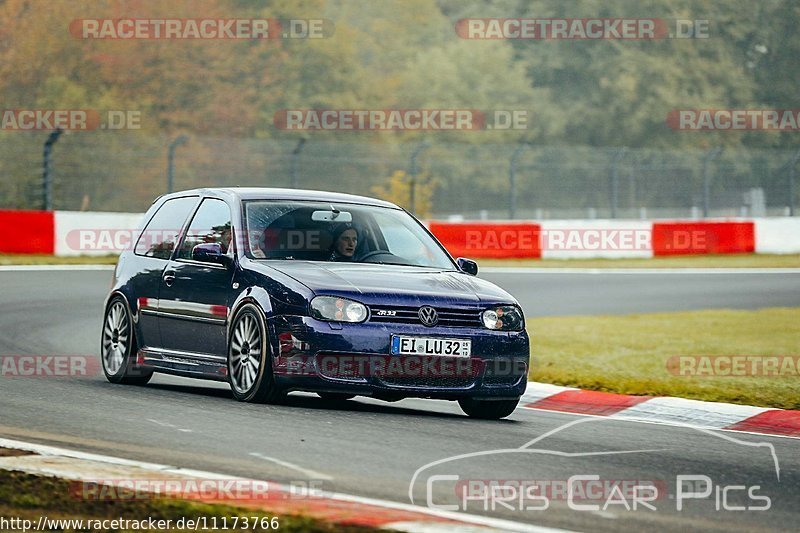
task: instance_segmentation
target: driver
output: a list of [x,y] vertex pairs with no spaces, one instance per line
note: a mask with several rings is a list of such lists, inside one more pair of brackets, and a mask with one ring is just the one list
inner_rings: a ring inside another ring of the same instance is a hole
[[333,242],[329,261],[353,261],[356,248],[358,244],[358,232],[352,224],[348,223],[336,227],[332,232]]

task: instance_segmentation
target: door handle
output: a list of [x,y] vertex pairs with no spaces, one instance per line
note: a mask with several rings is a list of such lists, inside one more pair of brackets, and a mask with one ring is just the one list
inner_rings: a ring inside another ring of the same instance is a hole
[[169,271],[164,273],[163,278],[162,278],[166,286],[171,287],[173,283],[175,280],[175,275],[174,271]]

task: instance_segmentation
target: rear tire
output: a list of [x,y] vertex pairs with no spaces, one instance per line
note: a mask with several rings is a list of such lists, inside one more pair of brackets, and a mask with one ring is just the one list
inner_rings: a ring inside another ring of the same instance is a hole
[[123,297],[117,295],[112,298],[106,309],[101,336],[101,350],[100,357],[103,370],[108,381],[117,384],[144,385],[149,382],[153,374],[153,369],[136,365],[136,358],[138,351],[138,346],[129,309]]
[[480,400],[472,398],[463,398],[458,401],[461,408],[469,417],[474,418],[492,420],[496,420],[504,418],[513,413],[519,402],[519,398],[512,400]]
[[272,371],[271,352],[267,338],[264,318],[259,308],[247,302],[237,312],[231,325],[228,352],[228,378],[235,400],[253,403],[278,403],[285,395],[277,388]]

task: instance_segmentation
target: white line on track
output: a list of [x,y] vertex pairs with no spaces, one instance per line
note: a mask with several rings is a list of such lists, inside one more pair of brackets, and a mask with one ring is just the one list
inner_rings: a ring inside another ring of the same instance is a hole
[[99,264],[79,264],[75,265],[0,265],[0,272],[7,271],[107,271],[115,270],[115,265]]
[[557,268],[535,267],[483,267],[479,272],[497,274],[584,274],[591,275],[606,274],[639,275],[682,274],[702,275],[709,274],[715,275],[782,274],[800,274],[800,268]]
[[150,422],[160,426],[175,429],[180,432],[190,433],[194,430],[189,429],[181,428],[173,424],[153,419],[146,419]]
[[[618,422],[638,424],[646,424],[662,426],[728,432],[732,434],[747,434],[770,439],[783,439],[800,440],[798,436],[735,430],[711,426],[694,425],[667,420],[662,420],[628,417],[613,415],[601,415],[563,411],[533,407],[526,405],[526,403],[534,403],[537,399],[527,399],[523,398],[514,414],[524,416],[523,413],[536,416],[542,415],[544,416],[551,415],[555,416],[564,415],[575,417],[604,418],[610,422]],[[443,402],[439,400],[431,400],[419,398],[408,398],[403,400],[403,404],[408,407],[421,410],[430,410],[438,405],[446,405],[452,402]],[[379,400],[370,399],[366,397],[360,397],[359,402],[375,405],[385,405],[385,403]],[[564,390],[578,390],[565,387]]]
[[311,479],[333,480],[333,477],[313,470],[302,467],[301,466],[256,452],[248,454],[253,457],[274,463],[301,473]]
[[693,429],[698,430],[708,430],[724,432],[729,432],[733,434],[747,434],[765,438],[789,439],[796,440],[800,438],[792,435],[785,435],[747,431],[735,430],[710,426],[703,426],[687,424],[671,421],[664,421],[652,419],[626,418],[613,415],[600,415],[562,411],[520,405],[517,409],[520,410],[533,411],[543,414],[547,413],[549,414],[566,415],[580,417],[603,418],[615,422],[626,422],[638,424],[649,424],[663,426]]
[[[458,523],[449,526],[449,531],[477,531],[474,527],[470,528],[469,524],[481,525],[505,531],[511,531],[537,533],[550,533],[563,532],[564,530],[522,523],[509,520],[411,505],[409,504],[339,493],[323,492],[321,496],[335,500],[413,512],[453,520]],[[111,464],[136,467],[147,470],[163,472],[203,479],[246,480],[248,479],[217,473],[191,469],[178,468],[166,465],[143,462],[43,445],[8,439],[0,438],[0,447],[25,450],[44,455],[68,457]],[[402,530],[422,533],[432,530],[429,523],[421,523],[411,522]]]

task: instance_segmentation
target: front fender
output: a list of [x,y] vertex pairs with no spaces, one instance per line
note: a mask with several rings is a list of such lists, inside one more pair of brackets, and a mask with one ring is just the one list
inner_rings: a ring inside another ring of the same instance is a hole
[[[235,316],[241,306],[248,302],[253,303],[259,307],[267,318],[273,314],[273,309],[271,299],[268,293],[264,288],[256,286],[250,286],[241,291],[236,297],[230,308],[231,310],[230,315],[231,319]],[[228,330],[230,331],[232,320],[229,319]]]

